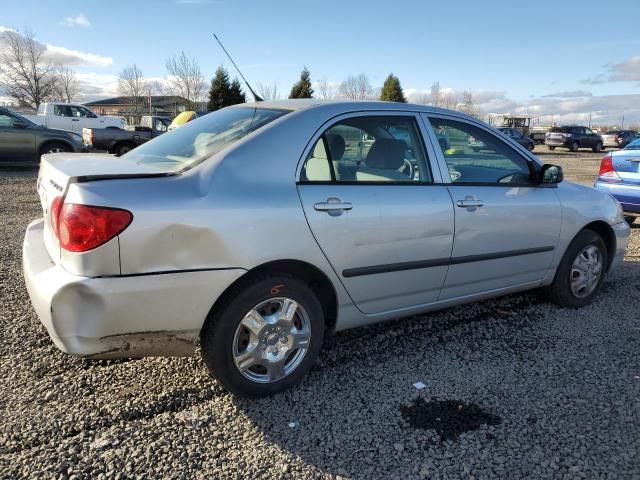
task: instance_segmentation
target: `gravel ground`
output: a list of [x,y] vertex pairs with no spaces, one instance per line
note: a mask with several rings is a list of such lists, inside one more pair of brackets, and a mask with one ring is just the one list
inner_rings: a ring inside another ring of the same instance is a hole
[[[63,354],[54,348],[30,305],[21,275],[20,248],[26,224],[40,214],[32,173],[0,173],[0,417],[0,477],[5,478],[399,478],[403,479],[500,478],[640,478],[640,262],[640,226],[633,229],[631,245],[624,265],[609,276],[595,304],[578,311],[564,310],[540,301],[535,294],[512,296],[338,334],[334,345],[325,348],[317,365],[299,388],[271,398],[254,401],[234,399],[209,378],[199,357],[120,361],[86,361]],[[543,156],[547,163],[562,163],[569,175],[589,184],[598,159],[570,155]],[[427,385],[419,391],[411,384],[420,381]]]

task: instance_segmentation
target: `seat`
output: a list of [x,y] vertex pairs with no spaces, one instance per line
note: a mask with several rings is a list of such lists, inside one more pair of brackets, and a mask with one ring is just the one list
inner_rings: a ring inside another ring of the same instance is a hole
[[[305,165],[305,175],[308,181],[331,181],[331,174],[324,143],[321,138],[316,144],[311,157],[307,161]],[[342,159],[345,149],[345,143],[344,139],[341,135],[333,134],[326,134],[326,140],[331,156],[334,169],[337,173],[338,167],[337,162]]]
[[356,179],[359,181],[411,181],[410,177],[397,170],[404,165],[406,149],[406,143],[402,140],[386,138],[378,138],[372,145],[363,164],[360,165],[356,173]]

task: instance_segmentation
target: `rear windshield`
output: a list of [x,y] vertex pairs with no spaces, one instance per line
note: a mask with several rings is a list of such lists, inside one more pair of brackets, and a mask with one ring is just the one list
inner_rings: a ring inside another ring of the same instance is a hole
[[553,133],[570,133],[570,127],[552,127],[549,131]]
[[624,132],[617,130],[611,130],[606,132],[607,135],[611,135],[615,134],[624,133]]
[[212,156],[252,132],[286,114],[289,110],[259,108],[253,107],[235,107],[222,109],[199,118],[140,146],[121,157],[128,161],[160,168],[170,171],[179,171],[190,167],[203,160]]

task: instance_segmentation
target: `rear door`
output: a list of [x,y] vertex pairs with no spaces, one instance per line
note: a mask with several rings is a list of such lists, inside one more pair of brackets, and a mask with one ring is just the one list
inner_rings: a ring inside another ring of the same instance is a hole
[[51,112],[47,112],[48,120],[48,124],[49,128],[60,129],[70,131],[74,131],[73,124],[73,120],[71,111],[68,105],[60,104],[53,104],[53,113],[51,116]]
[[416,114],[373,113],[345,115],[325,125],[311,141],[299,171],[298,190],[309,225],[318,244],[358,308],[368,314],[399,310],[436,301],[447,273],[453,238],[453,206],[446,186],[442,185],[440,173],[429,164],[436,152],[423,142],[424,127]]
[[[526,285],[534,286],[548,273],[559,237],[561,222],[561,209],[555,188],[543,187],[533,181],[532,171],[527,157],[481,124],[442,115],[430,115],[424,120],[431,123],[433,144],[437,144],[437,135],[446,134],[452,144],[448,150],[438,149],[438,158],[455,206],[455,235],[450,267],[440,299],[445,300],[512,287]],[[468,145],[469,136],[479,139],[487,148],[475,153]]]

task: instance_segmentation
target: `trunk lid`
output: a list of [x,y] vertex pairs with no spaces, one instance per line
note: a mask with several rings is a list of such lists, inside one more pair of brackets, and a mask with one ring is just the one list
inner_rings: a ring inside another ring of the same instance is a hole
[[622,150],[620,151],[612,152],[613,166],[619,176],[625,183],[636,184],[640,185],[640,151],[636,150],[630,150],[628,151]]
[[108,154],[90,154],[86,155],[70,153],[56,153],[42,156],[37,182],[37,190],[42,208],[45,225],[44,232],[44,239],[47,250],[52,259],[58,264],[60,257],[60,250],[59,243],[53,231],[51,219],[51,211],[54,200],[58,197],[64,197],[70,184],[99,180],[129,178],[134,178],[172,175],[176,173],[163,171],[155,167],[151,167],[147,165],[140,165],[130,161],[126,161]]

